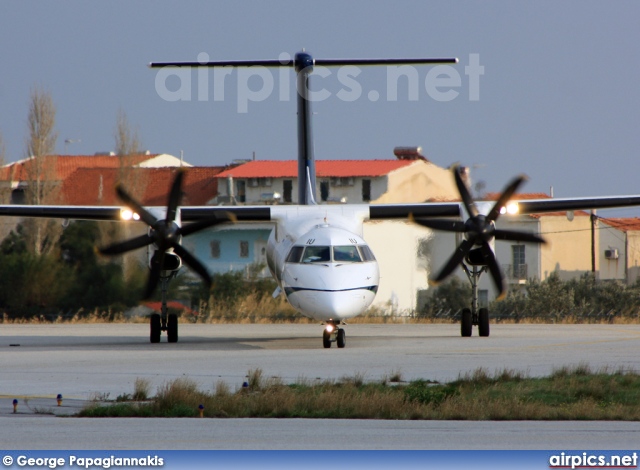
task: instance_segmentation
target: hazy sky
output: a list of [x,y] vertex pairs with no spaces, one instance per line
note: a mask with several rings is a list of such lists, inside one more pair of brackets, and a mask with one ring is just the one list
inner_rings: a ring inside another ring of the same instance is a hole
[[[548,193],[552,185],[556,197],[640,194],[639,128],[640,90],[640,2],[548,1],[527,2],[497,1],[339,1],[205,2],[183,1],[36,2],[3,0],[0,4],[0,128],[6,147],[7,162],[25,157],[26,121],[30,90],[37,85],[51,92],[57,108],[58,152],[84,154],[113,150],[117,112],[121,108],[138,130],[144,148],[156,153],[184,154],[185,160],[196,165],[221,165],[239,158],[291,159],[297,156],[294,72],[269,71],[270,78],[233,71],[222,82],[212,71],[203,76],[194,70],[184,84],[175,76],[163,77],[145,65],[152,61],[195,61],[205,53],[212,59],[277,59],[305,48],[317,58],[428,57],[459,57],[459,65],[429,73],[430,67],[416,67],[416,83],[400,78],[395,100],[386,68],[364,67],[357,76],[340,76],[334,68],[329,76],[317,76],[312,88],[330,96],[313,104],[315,149],[317,159],[350,159],[393,158],[393,147],[421,145],[427,158],[444,167],[456,162],[473,167],[472,180],[486,182],[486,190],[497,191],[514,175],[525,172],[531,179],[522,190]],[[484,74],[474,77],[466,73],[475,57]],[[81,140],[66,145],[64,139]]]

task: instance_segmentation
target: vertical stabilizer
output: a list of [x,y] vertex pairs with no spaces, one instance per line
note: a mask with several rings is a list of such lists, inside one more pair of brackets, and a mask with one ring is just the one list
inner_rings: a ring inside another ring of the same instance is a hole
[[311,205],[315,204],[316,196],[316,177],[314,151],[311,123],[311,103],[309,99],[309,76],[313,70],[314,61],[310,54],[303,51],[296,54],[294,63],[297,75],[297,111],[298,145],[298,204],[305,205]]

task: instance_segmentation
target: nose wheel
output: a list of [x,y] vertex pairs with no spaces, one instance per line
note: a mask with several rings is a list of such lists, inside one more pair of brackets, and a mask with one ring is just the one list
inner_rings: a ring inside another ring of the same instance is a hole
[[338,348],[344,348],[346,345],[346,335],[344,330],[338,326],[338,323],[334,322],[327,322],[326,326],[323,332],[323,347],[327,349],[332,347],[331,346],[334,341]]

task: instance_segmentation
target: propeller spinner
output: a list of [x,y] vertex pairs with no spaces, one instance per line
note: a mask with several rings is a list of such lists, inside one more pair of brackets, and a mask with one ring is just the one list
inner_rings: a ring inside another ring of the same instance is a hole
[[431,283],[436,285],[449,276],[463,260],[469,261],[470,255],[474,255],[472,264],[482,264],[487,266],[491,275],[493,282],[498,292],[498,300],[506,296],[506,281],[490,244],[493,239],[535,243],[546,243],[544,239],[530,232],[496,229],[494,224],[500,215],[500,211],[508,202],[521,184],[526,181],[526,177],[521,175],[512,180],[503,191],[487,215],[480,214],[461,175],[460,168],[456,166],[454,170],[454,174],[456,185],[469,217],[465,222],[442,219],[415,218],[415,222],[423,226],[436,230],[464,233],[465,238],[460,244],[436,277]]
[[151,269],[144,295],[145,299],[151,297],[160,279],[162,271],[167,269],[165,259],[170,250],[203,279],[207,287],[211,287],[211,278],[205,266],[180,244],[182,237],[216,225],[224,222],[233,221],[233,217],[230,213],[223,217],[215,216],[183,226],[178,225],[176,217],[182,196],[182,184],[184,177],[184,170],[179,170],[172,184],[168,200],[165,219],[158,219],[133,198],[119,184],[116,189],[119,198],[150,227],[149,233],[99,249],[100,253],[107,255],[118,255],[153,244],[157,247],[150,264]]

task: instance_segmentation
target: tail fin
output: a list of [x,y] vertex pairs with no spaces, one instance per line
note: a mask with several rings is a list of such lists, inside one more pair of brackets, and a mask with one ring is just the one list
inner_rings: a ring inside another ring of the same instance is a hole
[[313,70],[314,61],[310,54],[303,51],[296,54],[294,62],[297,74],[297,96],[298,138],[298,204],[303,205],[312,205],[316,204],[315,200],[316,188],[316,178],[314,148],[312,134],[311,118],[312,114],[311,109],[311,102],[308,97],[309,93],[309,76]]

